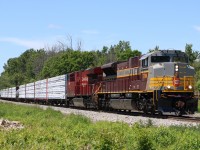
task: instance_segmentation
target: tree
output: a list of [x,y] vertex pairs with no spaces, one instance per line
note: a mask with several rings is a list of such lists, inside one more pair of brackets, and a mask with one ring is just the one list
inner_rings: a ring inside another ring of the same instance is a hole
[[198,80],[198,82],[196,84],[197,90],[200,91],[200,80]]
[[134,50],[128,49],[126,50],[122,53],[121,54],[119,58],[119,60],[126,60],[130,58],[131,57],[138,56],[142,55],[140,54],[142,53],[137,50]]
[[7,88],[12,86],[12,84],[10,84],[10,79],[8,74],[4,72],[3,72],[0,77],[0,89],[2,89]]
[[149,49],[149,53],[153,52],[154,51],[159,51],[159,46],[157,44],[154,49]]
[[103,46],[102,52],[103,54],[107,54],[108,50],[108,47],[107,46]]
[[128,58],[141,55],[141,52],[137,50],[132,50],[129,42],[125,41],[119,41],[119,43],[115,45],[111,45],[109,49],[106,45],[101,50],[93,51],[81,51],[81,47],[82,45],[81,41],[78,41],[77,46],[77,50],[72,49],[73,45],[71,36],[68,36],[69,46],[61,42],[46,49],[41,49],[37,50],[33,49],[28,49],[18,57],[14,58],[10,58],[4,66],[4,71],[0,77],[0,89],[9,87],[16,86],[27,83],[42,79],[51,77],[76,71],[103,65],[103,64],[115,61],[127,60]]
[[107,63],[117,61],[121,61],[126,60],[131,57],[138,56],[142,55],[140,54],[142,53],[137,50],[132,50],[131,45],[130,47],[130,42],[126,41],[119,41],[119,43],[118,44],[113,46],[112,44],[108,50],[107,47],[103,47],[102,53],[108,52],[106,54],[108,55],[105,55],[106,59],[105,58],[106,62],[104,63]]
[[193,45],[191,44],[186,44],[185,49],[185,53],[188,55],[190,64],[193,64],[194,60],[196,60],[199,54],[199,52],[198,51],[194,51],[192,48]]

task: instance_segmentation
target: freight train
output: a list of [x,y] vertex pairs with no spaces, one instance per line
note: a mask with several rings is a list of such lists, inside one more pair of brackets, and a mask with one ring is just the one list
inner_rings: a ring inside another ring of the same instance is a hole
[[0,91],[2,99],[6,99],[30,102],[36,102],[57,105],[64,105],[68,107],[79,107],[87,109],[93,108],[93,109],[134,111],[135,110],[153,114],[157,112],[161,114],[171,113],[177,115],[192,114],[197,110],[198,102],[194,95],[194,76],[195,72],[193,67],[188,64],[188,56],[183,52],[179,50],[160,50],[148,53],[144,55],[130,58],[126,61],[119,61],[106,64],[102,66],[74,72],[26,84],[11,88],[4,89]]

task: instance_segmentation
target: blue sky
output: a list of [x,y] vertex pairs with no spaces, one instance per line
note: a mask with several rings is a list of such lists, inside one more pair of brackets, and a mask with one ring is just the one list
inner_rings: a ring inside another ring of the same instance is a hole
[[200,50],[200,1],[196,0],[192,1],[184,0],[168,0],[164,1],[158,0],[137,0],[81,0],[1,0],[0,3],[1,8],[0,11],[0,53],[0,72],[2,72],[4,63],[6,63],[9,58],[17,57],[28,49],[33,48],[37,49],[51,46],[59,41],[66,43],[68,42],[67,38],[70,34],[73,40],[73,45],[75,49],[78,41],[82,41],[82,49],[87,50],[92,50],[101,49],[104,45],[109,46],[117,43],[121,40],[130,41],[132,49],[137,49],[145,53],[151,48],[153,48],[157,45],[162,49],[179,49],[184,50],[186,43],[193,44],[193,50]]

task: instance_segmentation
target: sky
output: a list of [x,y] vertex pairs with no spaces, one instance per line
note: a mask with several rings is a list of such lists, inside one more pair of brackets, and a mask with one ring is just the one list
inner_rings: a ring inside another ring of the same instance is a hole
[[103,46],[110,46],[118,43],[120,40],[129,41],[131,45],[132,49],[136,49],[144,53],[146,53],[157,46],[161,49],[176,49],[184,51],[186,43],[189,44],[193,44],[193,50],[200,50],[200,1],[196,0],[191,1],[185,0],[150,0],[82,0],[0,0],[0,74],[3,70],[3,67],[9,58],[19,57],[22,53],[31,48],[37,49],[50,47],[60,42],[62,43],[69,44],[69,37],[71,37],[73,42],[73,47],[76,48],[78,41],[81,41],[83,50],[101,50]]

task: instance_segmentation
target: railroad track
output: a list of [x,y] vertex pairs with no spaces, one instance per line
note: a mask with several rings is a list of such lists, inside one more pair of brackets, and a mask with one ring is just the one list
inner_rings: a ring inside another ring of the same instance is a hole
[[[191,115],[183,116],[166,115],[160,115],[157,113],[153,115],[151,114],[144,114],[143,112],[139,112],[138,110],[138,112],[134,111],[135,112],[121,111],[106,111],[107,114],[108,113],[113,113],[122,115],[133,116],[147,117],[151,119],[151,118],[162,119],[167,119],[179,121],[189,122],[200,123],[200,114],[199,117],[195,117]],[[95,110],[93,111],[97,111],[99,110]],[[105,112],[105,111],[101,111],[104,112]]]
[[[191,122],[196,123],[200,123],[200,117],[195,117],[191,115],[192,116],[181,116],[165,115],[161,116],[157,114],[152,115],[150,114],[145,114],[138,112],[135,112],[131,113],[131,115],[135,116],[139,116],[151,118],[162,119],[166,119],[166,120],[168,119],[178,121],[190,122],[193,123]],[[122,114],[124,113],[119,113]],[[130,115],[130,114],[126,114],[129,115]]]
[[[117,115],[117,114],[121,115],[125,117],[142,117],[152,119],[160,119],[164,121],[170,120],[177,121],[192,123],[195,123],[200,124],[200,114],[199,117],[195,117],[191,115],[192,116],[180,116],[166,115],[162,115],[164,116],[157,114],[153,115],[149,114],[144,114],[143,112],[131,111],[105,111],[101,110],[85,109],[69,108],[75,110],[88,111],[100,113],[104,113],[112,115],[114,114]],[[58,110],[60,107],[62,110],[65,109],[63,106],[45,105],[31,103],[19,102],[3,100],[0,100],[0,102],[12,103],[20,105],[38,106],[45,107],[45,108],[50,107],[53,109]]]
[[167,120],[168,119],[179,121],[184,121],[196,123],[200,123],[200,117],[188,116],[169,116],[171,115],[167,116]]

